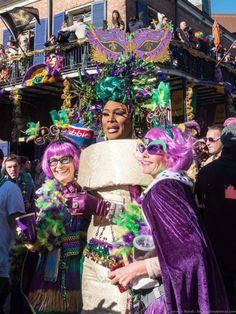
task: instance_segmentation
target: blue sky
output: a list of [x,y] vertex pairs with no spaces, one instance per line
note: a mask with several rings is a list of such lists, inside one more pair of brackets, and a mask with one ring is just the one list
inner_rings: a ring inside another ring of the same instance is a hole
[[236,0],[211,0],[211,7],[212,13],[232,13],[236,14]]

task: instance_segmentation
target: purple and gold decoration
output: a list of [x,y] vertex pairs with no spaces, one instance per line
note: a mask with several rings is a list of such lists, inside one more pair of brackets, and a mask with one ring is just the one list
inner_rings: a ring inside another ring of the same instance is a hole
[[19,217],[16,218],[16,224],[24,236],[26,241],[29,242],[34,242],[36,239],[36,220],[35,213],[28,213],[30,214],[23,215]]
[[108,100],[114,100],[128,105],[130,113],[133,117],[134,134],[139,138],[156,120],[160,125],[165,120],[169,109],[169,84],[159,78],[163,76],[156,64],[150,61],[147,61],[132,54],[127,57],[121,56],[115,61],[110,60],[102,70],[97,67],[97,75],[92,75],[84,71],[84,76],[80,75],[78,79],[70,80],[71,88],[73,95],[77,92],[78,98],[78,105],[79,121],[88,127],[93,129],[97,134],[101,135],[101,114],[103,107]]
[[60,71],[62,67],[62,62],[63,58],[62,54],[58,53],[56,54],[52,52],[46,56],[45,64],[40,64],[34,65],[28,70],[23,78],[22,83],[23,86],[32,86],[40,84],[52,84],[62,79],[61,76]]
[[112,59],[113,61],[118,60],[121,55],[127,56],[131,53],[135,53],[139,57],[144,59],[162,63],[169,60],[169,44],[171,39],[172,33],[171,28],[164,31],[153,30],[149,29],[144,29],[136,31],[132,36],[116,28],[109,30],[97,30],[90,24],[88,24],[87,31],[87,36],[92,47],[92,54],[94,61],[101,63],[105,63]]

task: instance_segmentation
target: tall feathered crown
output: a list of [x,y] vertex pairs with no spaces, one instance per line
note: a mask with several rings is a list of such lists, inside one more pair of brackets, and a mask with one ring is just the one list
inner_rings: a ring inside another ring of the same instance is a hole
[[122,56],[115,61],[110,61],[101,69],[97,68],[97,75],[90,75],[85,71],[83,76],[79,76],[79,79],[70,80],[73,92],[78,94],[79,104],[78,102],[79,119],[84,125],[97,131],[98,134],[101,129],[100,120],[103,107],[108,100],[118,101],[128,106],[130,115],[132,119],[135,133],[139,138],[149,127],[153,126],[154,120],[159,124],[163,124],[166,118],[169,107],[169,84],[163,81],[163,74],[153,62],[145,61],[132,54],[127,57]]

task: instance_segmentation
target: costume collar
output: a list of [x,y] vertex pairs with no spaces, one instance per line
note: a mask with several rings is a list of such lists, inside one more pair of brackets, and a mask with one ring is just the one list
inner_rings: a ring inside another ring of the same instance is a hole
[[169,170],[165,170],[161,172],[160,172],[152,182],[144,191],[141,196],[142,200],[143,200],[149,191],[157,182],[167,179],[173,179],[183,183],[184,184],[191,187],[193,186],[193,183],[189,177],[183,171],[177,172],[176,172]]

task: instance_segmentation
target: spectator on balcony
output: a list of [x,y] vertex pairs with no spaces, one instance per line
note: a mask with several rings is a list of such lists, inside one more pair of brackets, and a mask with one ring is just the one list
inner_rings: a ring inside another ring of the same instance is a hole
[[[6,66],[4,70],[4,74],[5,80],[6,81],[10,79],[14,79],[17,77],[17,73],[18,69],[16,66],[16,64],[13,60],[9,60],[8,62],[7,60]],[[14,40],[11,38],[7,43],[6,53],[8,58],[11,58],[17,55],[18,53],[18,49]]]
[[20,32],[17,38],[18,46],[18,54],[23,54],[29,50],[29,41],[28,34],[24,34],[23,32]]
[[0,81],[6,81],[8,80],[9,72],[8,67],[4,63],[4,59],[7,58],[7,54],[6,53],[3,45],[0,45]]
[[190,46],[194,45],[195,41],[193,38],[193,30],[187,25],[186,21],[182,21],[181,23],[180,21],[180,25],[176,30],[176,34],[175,34],[176,39],[184,43],[189,46]]
[[71,32],[75,32],[77,39],[81,40],[86,38],[86,24],[84,22],[84,18],[81,16],[79,16],[74,22],[74,24],[70,26],[62,28],[62,32],[70,31]]
[[18,50],[15,44],[16,44],[14,40],[13,39],[9,39],[8,43],[7,41],[7,46],[6,51],[7,57],[11,57],[16,55],[18,54]]
[[7,57],[7,54],[6,54],[4,46],[1,44],[0,45],[0,61]]
[[59,44],[65,44],[69,42],[75,41],[77,38],[77,36],[76,36],[74,31],[63,31],[61,30],[68,27],[68,23],[66,22],[64,22],[61,28],[61,29],[58,33],[57,40]]
[[164,31],[168,28],[169,22],[168,17],[164,15],[160,18],[162,19],[158,21],[160,22],[156,25],[156,30],[159,30]]
[[48,48],[48,47],[52,47],[57,45],[58,41],[57,42],[57,37],[55,35],[51,35],[51,36],[48,41],[45,42],[44,46]]
[[145,26],[142,20],[140,20],[138,16],[131,16],[128,25],[128,32],[131,33],[132,33],[138,30],[139,29],[141,29],[145,27]]
[[125,24],[120,15],[120,14],[118,10],[113,10],[112,15],[112,24],[110,28],[110,29],[114,28],[118,28],[123,31],[125,30]]

